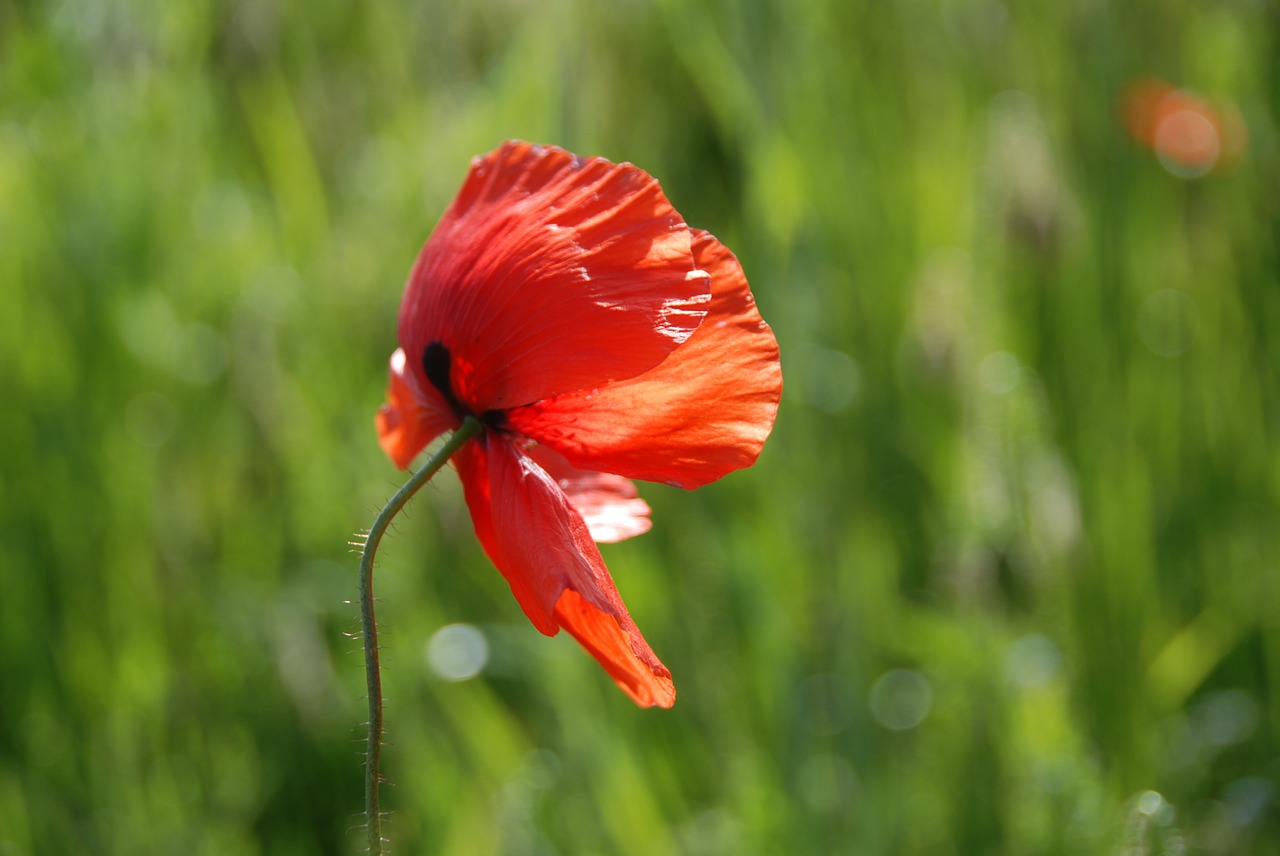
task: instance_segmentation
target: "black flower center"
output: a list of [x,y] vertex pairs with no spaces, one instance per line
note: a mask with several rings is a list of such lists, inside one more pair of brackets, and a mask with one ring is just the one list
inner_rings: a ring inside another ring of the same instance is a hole
[[460,405],[452,389],[451,378],[451,356],[448,348],[438,341],[431,341],[425,349],[422,358],[423,367],[428,380],[446,399],[457,410]]
[[428,381],[440,392],[452,409],[459,422],[472,414],[491,429],[502,431],[505,424],[505,412],[497,409],[488,410],[480,414],[476,414],[459,400],[453,388],[451,377],[452,359],[449,349],[440,341],[432,341],[425,348],[422,357],[422,365]]

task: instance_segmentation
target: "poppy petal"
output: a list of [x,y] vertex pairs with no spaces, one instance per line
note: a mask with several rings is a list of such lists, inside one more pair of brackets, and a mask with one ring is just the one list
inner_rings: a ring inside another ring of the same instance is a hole
[[[501,568],[500,554],[494,531],[492,517],[487,444],[482,437],[465,443],[449,460],[458,472],[477,537],[486,554],[494,565]],[[552,635],[555,631],[555,625],[544,620],[540,624],[533,614],[529,619],[545,634]]]
[[583,520],[550,475],[503,437],[490,434],[484,445],[470,441],[454,456],[478,537],[491,559],[509,583],[515,597],[537,630],[552,636],[563,626],[585,647],[638,705],[669,707],[675,699],[671,675],[648,646],[627,611]]
[[546,446],[537,445],[526,452],[558,485],[583,518],[594,540],[598,543],[614,543],[648,532],[652,526],[650,507],[638,494],[635,484],[629,479],[612,474],[583,470],[573,467],[562,455]]
[[387,401],[380,408],[376,416],[375,423],[380,444],[396,466],[405,469],[417,454],[439,435],[456,424],[445,402],[433,388],[423,390],[412,373],[406,372],[406,360],[404,351],[398,348],[390,359]]
[[702,327],[659,366],[642,375],[594,390],[571,393],[509,411],[507,423],[523,434],[562,453],[574,466],[693,488],[754,463],[773,425],[781,393],[782,379],[776,338],[756,309],[745,275],[733,254],[711,235],[695,230],[694,260],[712,275],[712,302]]
[[605,669],[618,685],[639,706],[669,708],[674,705],[675,691],[670,673],[653,658],[656,669],[651,668],[647,660],[637,664],[636,641],[640,637],[629,620],[625,623],[612,613],[599,609],[576,591],[566,588],[557,603],[555,613],[558,621]]
[[[577,157],[561,149],[511,141],[474,163],[458,194],[422,250],[409,279],[400,311],[399,338],[408,355],[423,355],[428,345],[439,342],[449,353],[451,392],[474,413],[506,408],[640,374],[661,362],[701,324],[709,301],[709,277],[693,263],[691,233],[654,178],[633,165]],[[421,365],[412,368],[425,379]]]

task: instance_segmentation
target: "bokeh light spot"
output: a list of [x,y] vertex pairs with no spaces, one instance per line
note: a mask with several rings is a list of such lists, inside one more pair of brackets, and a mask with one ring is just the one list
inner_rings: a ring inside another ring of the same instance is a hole
[[1275,797],[1275,788],[1266,778],[1252,776],[1237,780],[1226,788],[1223,795],[1228,819],[1237,827],[1245,827],[1253,825],[1263,818],[1267,809],[1273,805]]
[[439,629],[429,640],[426,653],[428,665],[442,679],[450,681],[462,681],[474,677],[484,669],[489,657],[489,650],[486,638],[478,628],[468,624],[451,624]]
[[1161,165],[1171,173],[1181,178],[1195,178],[1207,174],[1217,164],[1222,148],[1218,128],[1205,113],[1198,110],[1184,109],[1171,112],[1160,119],[1154,133],[1154,148]]
[[1154,816],[1161,809],[1164,804],[1164,800],[1161,794],[1155,791],[1146,791],[1138,796],[1136,803],[1136,810],[1140,813],[1149,816]]
[[916,671],[902,669],[888,672],[880,677],[872,686],[870,694],[870,706],[873,717],[884,727],[897,731],[908,730],[917,726],[925,719],[931,709],[933,697],[931,688],[926,678]]

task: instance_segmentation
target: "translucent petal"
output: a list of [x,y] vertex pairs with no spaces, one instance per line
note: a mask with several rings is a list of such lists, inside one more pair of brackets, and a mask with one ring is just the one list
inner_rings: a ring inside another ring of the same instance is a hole
[[432,341],[445,345],[452,357],[452,387],[459,400],[475,413],[506,408],[640,374],[658,364],[700,326],[709,301],[709,277],[693,263],[691,233],[652,177],[635,166],[596,159],[583,160],[557,148],[513,142],[474,162],[467,179],[423,249],[410,276],[401,308],[398,335],[415,373],[421,373],[421,356]]
[[635,378],[542,401],[509,412],[508,421],[519,432],[559,451],[576,467],[694,488],[755,462],[773,425],[781,393],[782,380],[777,341],[756,308],[745,276],[735,257],[711,235],[698,231],[694,246],[695,259],[712,277],[712,302],[702,327],[659,366]]
[[545,446],[535,446],[526,453],[550,475],[584,519],[593,538],[598,543],[613,543],[645,533],[651,529],[650,506],[639,496],[634,482],[621,476],[578,469],[572,466],[562,455]]

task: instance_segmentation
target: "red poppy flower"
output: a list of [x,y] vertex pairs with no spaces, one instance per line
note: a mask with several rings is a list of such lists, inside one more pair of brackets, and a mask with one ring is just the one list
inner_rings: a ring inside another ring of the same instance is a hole
[[635,626],[595,545],[648,531],[648,508],[629,479],[635,478],[694,488],[755,462],[774,420],[782,385],[776,340],[756,310],[745,276],[733,255],[710,234],[688,228],[650,175],[629,164],[579,158],[561,149],[511,141],[472,164],[469,176],[424,247],[409,277],[399,316],[399,348],[391,358],[388,400],[376,418],[380,441],[391,459],[403,469],[434,438],[473,415],[485,428],[453,456],[480,543],[537,629],[550,636],[564,628],[584,646],[638,705],[671,707],[675,694],[672,678]]
[[1183,178],[1197,178],[1220,168],[1233,166],[1243,156],[1247,140],[1247,132],[1237,109],[1229,102],[1214,103],[1153,78],[1140,78],[1127,88],[1122,105],[1126,125],[1134,138],[1154,151],[1167,170]]

